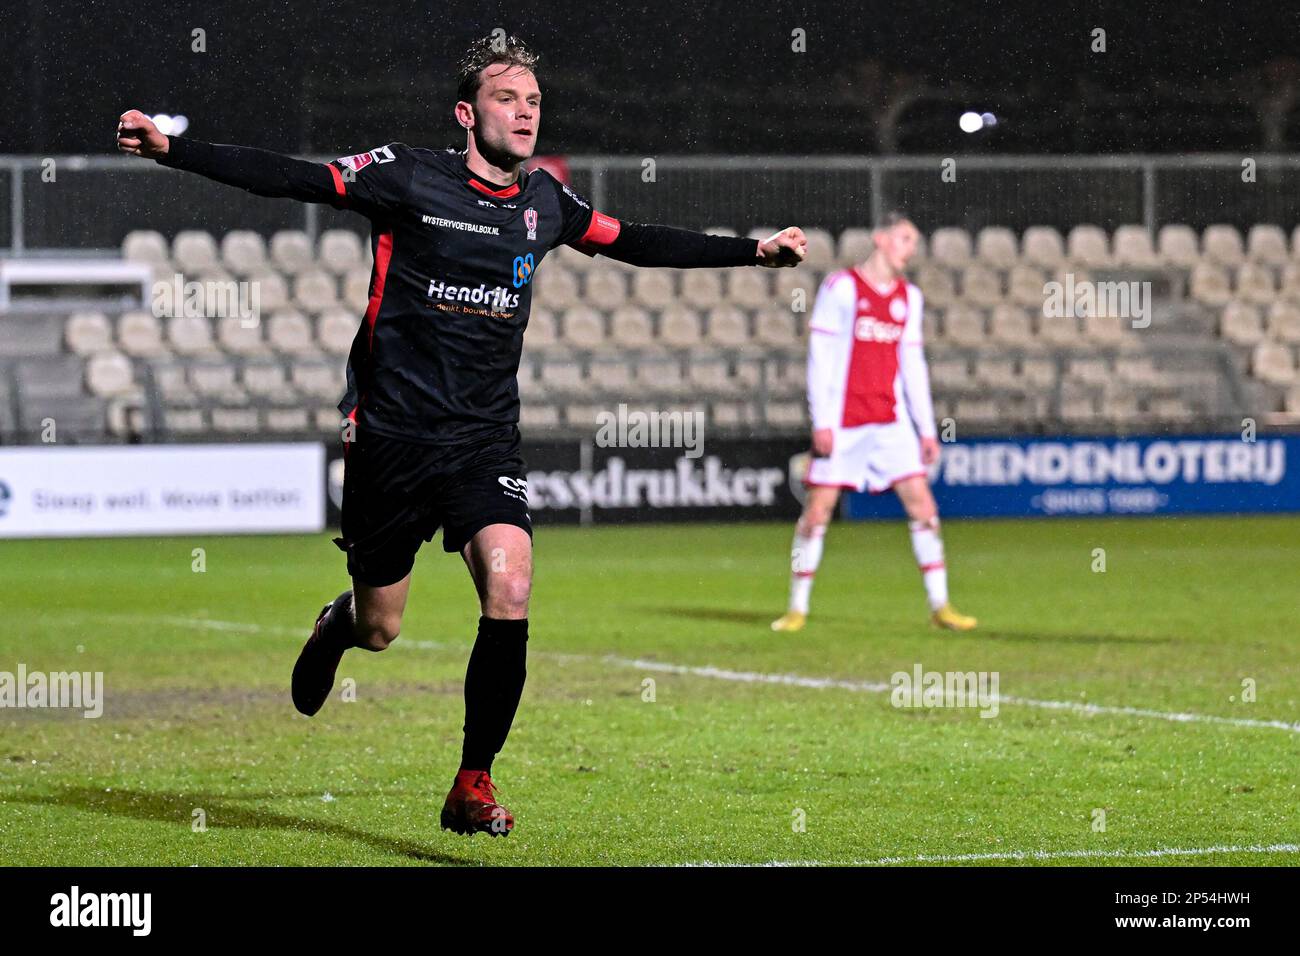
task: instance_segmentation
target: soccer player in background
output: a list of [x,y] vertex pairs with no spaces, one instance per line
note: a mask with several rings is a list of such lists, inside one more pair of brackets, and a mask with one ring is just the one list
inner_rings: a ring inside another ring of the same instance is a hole
[[118,149],[254,192],[351,209],[371,219],[374,262],[369,303],[348,358],[346,395],[339,408],[356,426],[347,449],[340,538],[353,586],[323,608],[293,670],[292,695],[296,709],[310,717],[326,702],[343,652],[353,647],[382,652],[398,637],[416,552],[442,526],[444,551],[461,554],[478,592],[481,615],[466,674],[462,762],[441,814],[441,826],[459,833],[509,834],[514,817],[496,801],[490,770],[509,733],[524,686],[532,564],[532,533],[519,432],[517,375],[535,272],[548,250],[564,244],[643,267],[795,266],[806,255],[806,240],[798,228],[788,228],[761,242],[617,220],[601,212],[545,171],[522,169],[535,150],[542,109],[534,56],[517,38],[473,43],[460,64],[455,120],[467,133],[465,152],[425,150],[394,143],[321,165],[262,150],[166,136],[135,109],[122,115],[118,128]]
[[925,469],[940,457],[922,338],[922,294],[902,275],[917,246],[919,233],[915,225],[900,213],[889,213],[873,231],[874,250],[863,264],[828,275],[819,290],[809,324],[807,386],[812,428],[812,456],[805,479],[806,501],[794,537],[788,612],[771,624],[773,631],[796,632],[805,626],[814,576],[821,560],[826,531],[842,489],[896,492],[906,512],[914,554],[923,579],[933,625],[954,630],[971,630],[978,624],[974,618],[958,613],[949,603],[946,564],[938,514]]

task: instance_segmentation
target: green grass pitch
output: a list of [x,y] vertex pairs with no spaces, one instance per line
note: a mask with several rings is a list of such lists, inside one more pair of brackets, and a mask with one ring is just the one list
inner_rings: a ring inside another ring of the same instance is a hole
[[[61,710],[0,710],[0,854],[9,865],[427,865],[952,862],[1060,864],[1300,864],[1300,728],[1269,725],[1300,721],[1300,519],[1289,517],[958,522],[944,525],[955,605],[981,618],[981,630],[960,636],[931,630],[903,524],[837,524],[831,529],[807,630],[776,636],[767,625],[785,607],[790,527],[773,524],[539,529],[527,686],[514,731],[494,771],[518,827],[506,841],[440,832],[437,815],[459,758],[462,678],[478,612],[464,566],[434,543],[421,551],[402,637],[384,654],[350,651],[339,673],[355,682],[355,701],[334,696],[314,720],[296,715],[287,696],[290,669],[318,608],[346,585],[342,557],[325,536],[0,542],[4,594],[0,671],[103,671],[106,713],[95,721]],[[991,720],[968,708],[898,709],[878,686],[919,663],[928,671],[997,671],[1004,702]],[[840,679],[851,686],[810,687],[761,675]],[[193,548],[204,548],[205,572],[193,571]]]

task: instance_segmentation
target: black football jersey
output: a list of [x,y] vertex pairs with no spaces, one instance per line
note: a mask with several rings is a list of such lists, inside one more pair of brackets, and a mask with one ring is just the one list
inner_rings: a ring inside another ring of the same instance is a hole
[[588,202],[540,168],[504,188],[481,180],[468,169],[462,153],[415,148],[396,143],[329,163],[339,205],[371,218],[374,262],[368,305],[348,358],[347,393],[339,408],[362,427],[400,439],[433,443],[456,442],[518,423],[519,403],[516,377],[530,308],[532,282],[547,252],[562,244],[597,246],[618,234],[618,221],[594,212]]

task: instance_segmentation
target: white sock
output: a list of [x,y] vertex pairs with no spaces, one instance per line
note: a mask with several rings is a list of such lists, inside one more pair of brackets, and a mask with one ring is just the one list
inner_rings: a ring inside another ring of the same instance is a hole
[[937,516],[927,521],[914,521],[909,523],[912,545],[918,566],[922,573],[924,585],[931,610],[937,610],[948,603],[948,591],[943,542],[939,532],[939,520]]
[[826,525],[810,527],[809,534],[803,535],[797,527],[793,542],[791,559],[791,585],[789,610],[807,614],[809,610],[810,596],[815,573],[822,557]]

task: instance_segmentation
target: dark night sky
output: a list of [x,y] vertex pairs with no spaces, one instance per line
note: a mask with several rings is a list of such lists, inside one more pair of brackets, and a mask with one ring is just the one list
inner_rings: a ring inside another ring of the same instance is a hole
[[[960,148],[1008,152],[1198,151],[1250,148],[1261,139],[1244,73],[1266,61],[1300,52],[1300,10],[1283,3],[1184,3],[922,2],[619,3],[374,0],[275,3],[264,0],[166,4],[100,0],[4,0],[0,38],[0,80],[5,86],[0,152],[108,152],[115,118],[126,107],[187,113],[194,136],[292,151],[345,152],[381,140],[460,145],[450,120],[454,63],[467,41],[499,25],[526,38],[543,54],[543,150],[575,153],[732,152],[869,152],[877,149],[871,110],[880,97],[855,78],[855,65],[870,60],[920,76],[936,89],[969,93],[970,104],[1005,117],[1003,126],[979,143],[956,132],[955,117],[964,101],[921,103],[905,116],[899,148],[912,153]],[[1089,52],[1091,29],[1107,29],[1107,53]],[[190,52],[190,31],[199,26],[207,33],[207,53]],[[791,29],[806,29],[808,52],[791,52]],[[1288,148],[1300,148],[1299,114],[1288,126]]]

